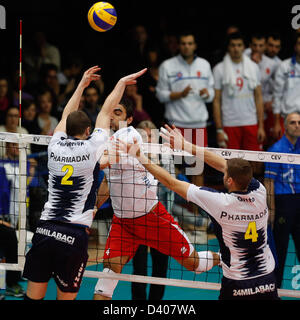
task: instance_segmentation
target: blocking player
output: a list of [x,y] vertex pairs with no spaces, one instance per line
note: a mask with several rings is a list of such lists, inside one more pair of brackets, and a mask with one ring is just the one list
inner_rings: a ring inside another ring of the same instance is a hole
[[[97,203],[100,207],[110,194],[114,214],[103,257],[103,272],[110,273],[121,273],[123,266],[132,259],[139,245],[145,245],[156,249],[162,253],[171,256],[187,269],[199,273],[207,271],[219,263],[219,254],[209,251],[197,252],[184,232],[162,204],[158,201],[157,192],[157,182],[151,174],[145,170],[138,160],[125,154],[121,154],[119,162],[113,163],[107,159],[101,159],[101,169],[109,165],[110,169],[104,168],[108,185],[101,185],[99,195],[103,199]],[[144,140],[134,127],[129,126],[133,119],[132,108],[128,101],[124,99],[113,110],[111,121],[111,127],[115,132],[112,140],[121,139],[132,144],[135,138],[140,144]],[[99,279],[94,289],[94,300],[110,300],[119,280]],[[120,128],[120,123],[124,124],[124,127]],[[105,194],[100,193],[106,190]]]
[[44,207],[39,223],[32,241],[32,247],[26,256],[26,259],[23,276],[29,280],[25,300],[42,300],[45,296],[49,279],[53,276],[57,286],[57,300],[71,300],[75,299],[80,286],[88,255],[88,235],[87,230],[91,225],[93,217],[93,211],[96,198],[96,186],[97,180],[93,178],[97,172],[97,163],[104,151],[108,137],[108,132],[112,107],[119,103],[126,85],[136,83],[135,79],[143,74],[147,69],[120,79],[111,93],[106,99],[102,108],[97,117],[94,132],[90,135],[91,122],[83,111],[77,111],[83,91],[94,80],[98,80],[100,76],[96,73],[101,69],[96,65],[85,72],[73,95],[64,109],[61,120],[55,130],[48,147],[49,190],[49,197]]
[[132,145],[120,142],[129,154],[136,157],[145,168],[151,173],[163,184],[187,200],[195,203],[205,210],[213,221],[216,235],[220,245],[223,275],[219,299],[271,299],[278,300],[276,282],[274,272],[275,262],[267,241],[268,210],[266,196],[266,189],[260,182],[253,178],[251,166],[248,161],[238,158],[226,160],[214,153],[187,142],[182,136],[178,129],[166,126],[167,130],[161,135],[176,149],[181,149],[199,157],[204,156],[204,161],[215,169],[224,173],[223,182],[229,193],[224,193],[205,187],[199,187],[184,181],[179,181],[162,168],[150,162],[141,151],[137,141]]

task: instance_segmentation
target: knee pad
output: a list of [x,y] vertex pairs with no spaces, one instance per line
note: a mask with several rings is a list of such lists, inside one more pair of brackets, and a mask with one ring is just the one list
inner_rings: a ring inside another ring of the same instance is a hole
[[209,270],[213,267],[213,255],[211,251],[200,251],[199,253],[198,251],[199,260],[199,264],[196,270],[195,269],[195,273],[199,274],[200,273],[205,272]]
[[[98,294],[107,297],[112,298],[113,293],[117,285],[119,280],[109,279],[105,279],[107,278],[103,279],[100,279],[98,280],[94,290],[94,294]],[[103,272],[110,273],[115,273],[114,271],[108,268],[104,268],[103,271]]]

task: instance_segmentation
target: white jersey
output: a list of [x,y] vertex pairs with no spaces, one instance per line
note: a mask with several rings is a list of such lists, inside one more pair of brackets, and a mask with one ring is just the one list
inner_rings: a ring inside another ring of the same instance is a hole
[[[177,127],[190,128],[201,128],[205,127],[209,116],[206,103],[212,102],[214,95],[214,81],[210,65],[208,61],[202,58],[196,56],[191,64],[188,64],[180,54],[165,61],[159,66],[159,79],[156,88],[157,97],[161,103],[165,103],[165,117],[169,122],[174,123]],[[181,99],[173,100],[170,99],[170,92],[176,92],[183,91],[189,84],[192,89],[186,97]],[[202,88],[207,88],[210,97],[201,97],[199,93]]]
[[[121,157],[120,162],[116,164],[112,164],[110,168],[104,169],[109,186],[112,205],[115,215],[120,218],[135,218],[147,214],[158,203],[157,190],[157,180],[140,164],[138,160],[124,153]],[[142,145],[142,136],[131,126],[131,127],[119,129],[112,137],[114,139],[118,138],[129,143],[133,143],[133,138],[136,138],[138,143]]]
[[[258,64],[259,69],[260,71],[261,79],[261,83],[263,100],[264,102],[268,102],[273,100],[273,90],[275,75],[276,70],[278,66],[278,63],[274,60],[263,54],[261,60]],[[252,50],[249,47],[246,51],[245,49],[245,54],[247,54],[250,58]]]
[[41,216],[41,220],[52,220],[81,225],[91,227],[93,216],[93,210],[96,198],[97,176],[99,168],[98,161],[106,148],[106,143],[108,139],[108,135],[105,130],[96,128],[88,140],[80,140],[68,137],[65,132],[56,132],[51,139],[48,148],[48,162],[49,176],[48,185],[49,196]]
[[187,200],[195,203],[208,213],[211,217],[220,246],[223,273],[226,278],[237,280],[251,279],[268,274],[274,270],[275,262],[271,251],[267,243],[267,232],[268,210],[266,199],[266,189],[261,183],[253,178],[246,192],[221,193],[213,189],[202,187],[198,187],[194,185],[190,185],[187,195]]
[[299,112],[300,110],[300,63],[297,62],[295,56],[285,60],[281,63],[277,69],[275,76],[274,93],[273,114],[281,114],[284,116],[292,112]]
[[[228,86],[223,86],[224,68],[224,62],[222,61],[214,67],[213,71],[215,82],[215,89],[222,90],[221,104],[222,120],[223,126],[233,127],[238,126],[254,125],[257,124],[257,115],[255,102],[254,95],[254,90],[250,88],[249,80],[243,76],[243,63],[232,63],[233,68],[236,78],[236,85],[234,89],[234,95],[230,95],[228,90]],[[259,70],[256,64],[254,64],[255,66],[257,81],[258,85],[260,85],[260,75]]]

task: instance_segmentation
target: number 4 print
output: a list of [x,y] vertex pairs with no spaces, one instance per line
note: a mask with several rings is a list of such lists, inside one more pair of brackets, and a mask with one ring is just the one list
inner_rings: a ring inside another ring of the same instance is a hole
[[256,222],[254,221],[250,222],[249,222],[246,232],[244,236],[245,241],[246,240],[250,240],[251,238],[252,242],[257,242],[258,235],[256,226]]

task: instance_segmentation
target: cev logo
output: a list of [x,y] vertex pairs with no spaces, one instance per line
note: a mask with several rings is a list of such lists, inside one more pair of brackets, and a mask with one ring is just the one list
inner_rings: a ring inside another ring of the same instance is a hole
[[4,6],[0,5],[0,29],[6,29],[6,11]]

